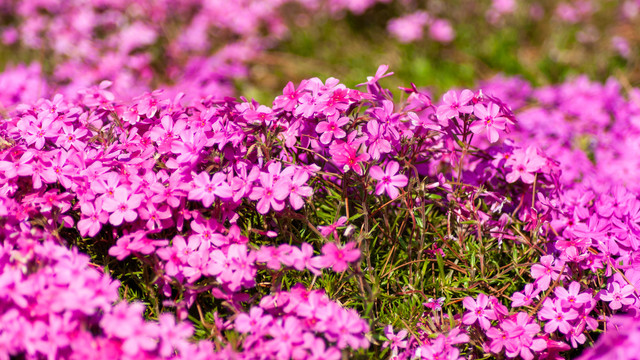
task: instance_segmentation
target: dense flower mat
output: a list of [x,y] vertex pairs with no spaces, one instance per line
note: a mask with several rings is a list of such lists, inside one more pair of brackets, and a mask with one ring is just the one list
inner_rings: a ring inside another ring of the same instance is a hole
[[[8,104],[1,126],[0,257],[0,356],[36,358],[215,358],[340,359],[343,354],[406,358],[443,359],[503,355],[510,358],[558,358],[601,338],[584,358],[627,357],[637,333],[639,217],[637,144],[640,114],[640,89],[625,89],[613,79],[602,85],[581,78],[556,86],[534,89],[518,78],[494,78],[478,90],[450,90],[437,103],[414,86],[403,90],[407,99],[399,103],[378,82],[390,74],[385,65],[357,89],[348,89],[336,79],[308,79],[297,85],[290,82],[269,106],[239,98],[187,100],[158,91],[122,101],[109,92],[110,82],[78,91],[74,96],[50,94],[34,102]],[[381,249],[401,247],[410,254],[407,262],[432,262],[422,293],[435,294],[424,303],[419,322],[392,327],[376,320],[379,267],[388,268]],[[316,284],[337,274],[350,290],[320,290]],[[463,290],[436,289],[451,275],[469,278]],[[17,68],[3,75],[42,81],[28,68]],[[193,319],[207,330],[194,341]],[[117,299],[131,297],[130,286],[142,290],[133,303]]]

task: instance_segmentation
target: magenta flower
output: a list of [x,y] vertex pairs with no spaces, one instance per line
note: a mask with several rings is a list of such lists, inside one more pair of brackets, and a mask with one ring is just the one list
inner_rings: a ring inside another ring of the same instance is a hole
[[275,353],[277,359],[289,359],[298,346],[302,344],[303,340],[302,324],[300,322],[296,317],[287,317],[284,321],[275,324],[269,328],[269,334],[274,338],[268,341],[267,347],[271,352]]
[[386,73],[390,66],[383,64],[381,65],[380,65],[376,72],[375,76],[372,77],[370,76],[367,77],[367,81],[366,83],[362,83],[357,85],[358,87],[360,86],[367,85],[372,86],[376,83],[382,78],[390,76],[394,74],[393,72]]
[[387,30],[402,43],[409,43],[422,39],[424,26],[429,22],[429,15],[424,11],[416,11],[414,13],[390,20],[387,25]]
[[82,217],[78,222],[77,227],[82,237],[86,236],[93,237],[99,232],[103,224],[105,224],[109,219],[109,213],[102,211],[102,200],[98,199],[95,206],[91,203],[85,203],[81,205]]
[[197,176],[193,178],[193,189],[189,191],[188,198],[190,200],[201,200],[205,207],[210,207],[217,197],[222,198],[231,198],[233,194],[231,187],[225,182],[226,175],[219,172],[214,174],[210,180],[208,172],[202,172]]
[[630,305],[634,303],[635,299],[633,295],[634,291],[634,285],[628,284],[621,288],[617,282],[613,282],[608,285],[607,289],[602,291],[599,296],[601,300],[605,301],[610,302],[609,306],[612,310],[616,310],[620,309],[624,305]]
[[123,186],[120,186],[114,190],[114,198],[105,197],[103,203],[102,209],[110,213],[109,219],[110,223],[118,227],[123,221],[132,222],[137,219],[138,215],[136,209],[140,206],[144,196],[140,194],[131,193],[128,189]]
[[480,293],[475,301],[472,297],[465,297],[463,300],[463,305],[469,312],[465,313],[462,320],[465,325],[472,325],[477,321],[483,330],[488,330],[491,325],[490,320],[496,320],[497,318],[493,310],[486,307],[489,305],[489,297],[482,293]]
[[403,187],[408,184],[408,180],[406,176],[402,174],[396,175],[399,169],[399,163],[392,161],[387,164],[386,171],[384,171],[378,166],[373,166],[370,170],[370,174],[372,178],[378,180],[378,184],[376,185],[375,194],[380,196],[384,191],[388,194],[390,198],[394,199],[399,196],[399,192],[398,187]]
[[264,313],[263,309],[259,307],[252,307],[249,314],[245,313],[240,313],[235,320],[235,328],[237,332],[244,333],[250,333],[248,332],[259,333],[264,331],[271,322],[273,318],[269,315]]
[[512,302],[511,306],[514,307],[526,306],[530,305],[535,297],[537,297],[541,290],[539,289],[535,289],[533,284],[526,284],[523,292],[517,292],[513,294],[511,298]]
[[402,330],[395,334],[394,334],[392,325],[387,325],[384,329],[384,333],[387,340],[382,344],[382,348],[390,347],[392,351],[396,351],[399,349],[405,349],[407,346],[407,340],[404,340],[408,334],[407,330]]
[[554,255],[548,255],[541,257],[539,264],[532,265],[531,270],[531,274],[534,279],[536,279],[535,283],[538,289],[544,291],[549,288],[551,280],[556,280],[560,274],[559,273],[562,268],[562,264],[561,261],[554,261]]
[[500,110],[498,105],[491,103],[488,108],[481,104],[476,104],[474,108],[474,113],[479,119],[470,125],[470,129],[474,134],[478,134],[486,130],[487,139],[492,143],[496,142],[499,138],[499,134],[497,130],[505,130],[506,119],[498,115]]
[[310,186],[305,186],[309,176],[306,172],[298,170],[294,167],[289,167],[281,173],[281,179],[274,185],[274,195],[277,200],[284,201],[288,196],[292,208],[295,210],[301,209],[304,205],[304,201],[303,197],[309,197],[313,194],[313,190]]
[[260,182],[262,186],[254,186],[251,193],[249,196],[250,199],[258,202],[256,206],[257,211],[262,214],[267,214],[272,207],[276,211],[280,211],[284,209],[284,202],[276,198],[274,185],[274,174],[270,172],[266,173],[264,172],[259,175]]
[[521,149],[514,150],[513,154],[507,161],[505,165],[511,166],[512,171],[506,175],[506,181],[512,183],[520,179],[527,184],[532,184],[535,178],[534,173],[540,170],[546,163],[546,159],[538,155],[535,147],[530,146],[524,151]]
[[318,228],[322,236],[326,237],[333,233],[335,239],[337,240],[339,237],[337,232],[337,228],[340,227],[344,226],[347,222],[347,217],[343,216],[342,216],[334,223],[330,225],[322,226],[318,226]]
[[569,333],[573,325],[569,321],[577,319],[579,315],[577,311],[571,308],[566,310],[562,306],[562,300],[558,299],[554,301],[548,298],[544,302],[542,307],[538,313],[538,318],[541,320],[548,320],[548,321],[544,328],[544,331],[549,334],[557,330],[565,334]]
[[358,153],[357,148],[352,147],[353,140],[351,135],[349,141],[343,144],[337,145],[331,148],[330,151],[333,157],[332,159],[345,173],[352,170],[359,175],[363,175],[362,162],[369,160],[370,156],[366,153]]
[[445,43],[451,42],[455,37],[455,31],[451,25],[449,21],[442,19],[434,19],[429,26],[429,33],[430,37],[436,41],[440,42]]
[[341,127],[347,124],[351,120],[347,117],[340,117],[339,119],[336,112],[336,116],[331,116],[325,121],[319,122],[315,129],[319,134],[323,134],[320,137],[320,142],[323,144],[329,144],[332,138],[339,139],[346,137],[346,133]]
[[471,114],[474,109],[473,105],[466,105],[475,97],[472,91],[465,89],[461,93],[459,97],[456,91],[452,90],[449,91],[443,95],[443,104],[438,107],[436,114],[440,121],[444,121],[456,117],[460,114]]
[[286,111],[293,111],[298,102],[298,100],[302,95],[302,91],[296,90],[294,84],[289,81],[283,90],[283,95],[277,96],[273,103],[274,109],[281,108]]
[[322,249],[322,256],[313,259],[312,262],[315,265],[319,265],[319,267],[326,268],[332,267],[333,271],[340,272],[345,271],[348,267],[350,262],[354,262],[358,260],[360,256],[360,250],[355,248],[356,244],[353,242],[347,243],[344,247],[340,248],[335,243],[331,242],[324,245]]
[[586,304],[591,302],[592,296],[588,293],[584,293],[580,294],[580,284],[574,280],[569,286],[569,291],[563,287],[555,287],[555,294],[558,299],[562,300],[562,307],[568,307],[579,308]]

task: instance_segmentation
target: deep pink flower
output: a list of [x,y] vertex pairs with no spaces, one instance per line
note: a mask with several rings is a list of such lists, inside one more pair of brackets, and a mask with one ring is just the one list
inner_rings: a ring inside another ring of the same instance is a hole
[[[256,206],[257,211],[262,214],[267,214],[272,207],[276,211],[280,211],[284,209],[284,202],[276,198],[275,193],[274,173],[270,172],[262,172],[259,176],[261,186],[254,186],[250,195],[249,196],[250,199],[258,202]],[[275,176],[280,176],[277,173]]]
[[507,182],[512,183],[520,179],[527,184],[533,183],[535,178],[534,173],[540,170],[546,163],[546,159],[537,154],[537,149],[533,146],[529,146],[526,150],[518,149],[514,150],[513,154],[507,161],[505,165],[507,166],[511,166],[511,172],[506,175]]
[[102,210],[102,200],[97,198],[95,207],[93,203],[85,203],[81,205],[82,217],[78,222],[77,227],[82,237],[86,236],[93,237],[99,232],[103,224],[105,224],[109,219],[109,214]]
[[399,163],[392,161],[387,164],[386,171],[384,171],[377,165],[372,167],[369,172],[372,178],[378,180],[378,184],[376,185],[375,194],[380,196],[384,191],[388,194],[390,198],[394,199],[399,196],[399,192],[398,188],[406,186],[408,184],[408,180],[406,176],[401,174],[396,175],[399,169]]
[[562,300],[562,307],[568,307],[579,308],[586,304],[591,302],[592,295],[588,293],[584,293],[580,294],[580,289],[581,287],[579,283],[573,280],[569,286],[569,291],[563,287],[556,287],[554,291],[557,298]]
[[334,116],[328,117],[326,121],[323,121],[318,124],[315,129],[321,135],[320,140],[322,144],[329,144],[332,138],[339,139],[346,137],[346,133],[341,127],[347,124],[351,120],[347,117],[342,117],[338,118],[337,114]]
[[616,310],[620,309],[624,305],[629,305],[635,302],[634,292],[634,288],[632,285],[628,284],[621,288],[617,282],[610,282],[606,290],[602,290],[599,296],[601,300],[605,301],[610,302],[609,306],[612,310]]
[[357,85],[358,87],[361,86],[368,85],[372,86],[376,83],[382,78],[390,76],[394,74],[393,72],[385,73],[388,71],[389,67],[388,65],[384,64],[380,65],[376,72],[376,73],[373,77],[368,75],[366,83],[362,83]]
[[210,207],[217,197],[226,199],[231,198],[233,194],[230,186],[225,182],[226,176],[220,172],[214,174],[212,178],[209,178],[209,174],[206,172],[202,172],[193,178],[193,189],[189,190],[188,197],[189,200],[201,200],[205,207]]
[[356,132],[352,132],[348,137],[346,142],[334,144],[330,149],[330,154],[331,152],[333,162],[345,173],[352,170],[359,175],[363,175],[362,162],[368,161],[370,157],[368,153],[358,153],[358,149],[361,141],[354,138],[357,134]]
[[305,172],[300,170],[293,166],[290,166],[281,173],[281,177],[276,183],[274,187],[274,195],[277,200],[284,201],[288,196],[292,208],[295,210],[301,209],[304,205],[304,201],[303,197],[310,197],[313,193],[313,189],[305,184],[309,178],[309,175]]
[[333,233],[335,240],[339,239],[339,236],[337,232],[337,228],[340,227],[344,226],[347,222],[347,217],[343,216],[342,216],[334,223],[330,225],[322,226],[318,226],[318,228],[321,234],[326,237]]
[[470,125],[470,129],[474,134],[478,134],[486,130],[487,139],[492,143],[495,143],[499,138],[499,134],[497,130],[505,130],[506,119],[498,115],[500,110],[498,105],[491,103],[488,108],[481,104],[476,104],[474,107],[474,113],[479,119]]
[[249,314],[245,313],[240,313],[235,320],[235,328],[237,332],[244,333],[260,333],[266,329],[271,322],[273,318],[271,315],[265,314],[262,308],[258,307],[252,307]]
[[527,306],[531,304],[534,298],[536,298],[541,291],[540,289],[536,289],[533,284],[526,284],[523,292],[517,292],[513,294],[511,298],[512,302],[511,306],[514,307]]
[[354,262],[358,260],[360,256],[360,250],[354,247],[357,245],[353,242],[347,243],[344,247],[340,248],[335,243],[331,242],[324,245],[322,249],[323,256],[312,259],[312,263],[317,266],[324,268],[332,267],[335,272],[340,272],[345,271],[348,267],[350,262]]
[[119,186],[114,191],[114,198],[105,197],[103,203],[103,209],[110,213],[109,219],[110,223],[118,227],[124,220],[128,222],[133,222],[138,216],[136,209],[140,206],[144,196],[140,194],[133,193],[124,186]]
[[544,328],[544,331],[549,334],[553,332],[557,329],[564,334],[567,334],[573,326],[569,321],[574,320],[578,318],[578,312],[571,308],[565,310],[562,306],[562,300],[558,299],[554,301],[548,298],[544,302],[542,307],[537,314],[539,319],[548,321]]
[[531,274],[534,279],[536,279],[535,285],[536,285],[538,289],[544,291],[549,288],[551,280],[556,280],[560,274],[559,273],[562,268],[562,262],[559,260],[554,261],[554,255],[547,255],[542,257],[539,264],[532,265],[531,270]]
[[436,114],[440,121],[444,121],[456,117],[460,114],[471,114],[474,109],[473,105],[467,105],[474,97],[473,91],[465,89],[461,93],[459,97],[458,94],[455,90],[451,90],[443,95],[443,105],[438,106]]
[[491,325],[490,320],[497,320],[496,315],[492,309],[487,309],[489,302],[489,297],[482,293],[479,293],[476,301],[470,297],[465,297],[463,300],[463,305],[469,312],[465,313],[462,320],[465,325],[472,325],[477,321],[483,330],[488,330]]

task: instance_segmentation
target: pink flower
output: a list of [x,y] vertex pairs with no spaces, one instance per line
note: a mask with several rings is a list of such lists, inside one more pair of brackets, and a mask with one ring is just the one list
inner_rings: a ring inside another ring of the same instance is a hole
[[527,184],[532,184],[535,178],[534,173],[540,170],[546,163],[546,159],[538,155],[535,146],[529,146],[525,151],[518,149],[514,150],[513,154],[507,161],[505,165],[507,166],[511,166],[512,171],[506,175],[506,181],[512,183],[520,179]]
[[451,42],[455,37],[455,32],[453,28],[450,23],[446,20],[442,19],[436,19],[430,24],[429,33],[430,37],[436,41],[440,42],[445,43]]
[[463,305],[469,312],[465,313],[462,320],[465,325],[473,325],[477,320],[483,330],[488,330],[491,325],[490,320],[496,320],[497,318],[493,310],[491,309],[486,309],[489,304],[489,297],[482,293],[480,293],[475,301],[470,297],[465,297],[463,300]]
[[241,333],[260,333],[265,330],[272,321],[273,317],[269,315],[264,313],[263,309],[259,307],[252,307],[249,314],[243,313],[239,314],[235,321],[235,330]]
[[298,100],[302,95],[302,91],[296,90],[294,84],[289,81],[283,90],[283,95],[279,96],[274,100],[273,105],[274,109],[281,108],[286,111],[293,111],[298,102]]
[[315,265],[319,265],[323,268],[327,268],[332,267],[333,271],[338,272],[345,271],[348,267],[350,262],[354,262],[358,260],[360,256],[360,250],[355,248],[356,244],[353,242],[347,243],[343,248],[339,248],[335,243],[331,242],[324,245],[322,249],[322,256],[313,259],[312,263]]
[[450,90],[443,95],[443,104],[438,107],[436,113],[439,120],[444,121],[456,117],[461,113],[466,114],[472,113],[474,109],[473,105],[467,105],[474,97],[473,91],[465,89],[461,93],[459,98],[456,91]]
[[378,166],[373,166],[370,170],[370,174],[372,178],[378,180],[378,184],[376,185],[375,194],[380,195],[385,192],[393,199],[397,198],[399,195],[398,187],[403,187],[408,184],[408,180],[406,176],[401,174],[396,175],[399,169],[399,163],[392,161],[387,164],[386,171],[384,171]]
[[492,144],[499,139],[499,134],[497,130],[505,130],[506,119],[498,115],[500,109],[498,105],[491,103],[488,108],[481,104],[476,104],[474,108],[474,113],[479,119],[471,124],[470,129],[474,134],[478,134],[486,130],[487,138]]
[[274,185],[274,173],[269,172],[267,173],[263,172],[259,175],[261,186],[254,186],[251,193],[249,196],[250,199],[259,201],[256,206],[257,211],[262,214],[267,214],[272,207],[276,211],[280,211],[284,209],[284,202],[276,198]]
[[277,200],[284,201],[288,196],[290,201],[291,207],[295,210],[301,209],[304,205],[304,201],[303,197],[309,197],[313,194],[313,190],[310,186],[305,186],[309,176],[306,172],[300,170],[295,167],[290,166],[281,173],[281,179],[274,185],[274,195]]
[[323,121],[318,124],[315,129],[319,134],[323,134],[320,137],[320,142],[323,144],[329,144],[332,138],[339,139],[346,137],[346,133],[341,127],[347,124],[351,120],[347,117],[342,117],[332,116],[328,118],[327,117],[327,121]]
[[424,11],[415,11],[417,12],[390,20],[387,26],[387,30],[402,43],[408,43],[420,40],[423,36],[423,29],[429,20],[429,15]]
[[344,216],[343,216],[338,219],[336,223],[330,225],[322,226],[318,226],[318,228],[321,234],[326,237],[330,235],[329,234],[333,233],[335,239],[337,240],[339,237],[337,232],[337,228],[345,225],[348,219]]
[[361,86],[365,85],[372,86],[375,84],[382,78],[390,76],[394,74],[393,72],[386,73],[389,68],[389,66],[385,64],[381,64],[383,65],[380,65],[376,72],[375,76],[372,77],[370,76],[367,77],[367,81],[366,83],[362,83],[357,85],[358,87]]
[[394,334],[392,325],[387,325],[384,329],[384,333],[387,340],[382,344],[382,348],[390,347],[392,351],[396,351],[399,349],[405,349],[407,346],[407,340],[405,340],[408,333],[407,330],[402,330],[397,333],[399,334]]
[[102,211],[102,200],[98,199],[95,206],[91,203],[86,203],[82,204],[81,209],[83,215],[77,226],[82,237],[86,236],[93,237],[100,231],[102,224],[106,223],[109,219],[108,213]]
[[611,303],[609,305],[612,310],[616,310],[620,309],[624,305],[630,305],[634,303],[635,299],[633,295],[634,291],[633,285],[628,284],[621,288],[617,282],[613,282],[608,285],[607,289],[602,291],[600,294],[600,299]]
[[541,257],[540,264],[536,264],[532,265],[531,270],[531,274],[534,279],[536,279],[535,283],[538,289],[543,291],[549,288],[551,280],[556,280],[560,274],[559,273],[562,268],[562,262],[558,260],[554,262],[554,258],[553,255],[548,255]]
[[208,172],[202,172],[197,176],[193,178],[193,189],[189,192],[188,197],[189,200],[201,200],[205,207],[210,207],[217,197],[222,198],[231,198],[233,194],[230,186],[225,181],[226,176],[223,173],[217,172],[210,180]]
[[544,331],[549,334],[553,332],[557,329],[564,334],[567,334],[573,326],[569,321],[573,320],[578,318],[578,312],[573,309],[564,309],[561,304],[563,300],[557,299],[554,301],[548,298],[544,302],[542,307],[538,313],[538,318],[541,320],[548,320],[548,321],[544,328]]
[[332,159],[336,165],[342,169],[345,173],[352,170],[359,175],[363,176],[362,162],[369,160],[370,156],[366,153],[358,153],[358,148],[361,141],[355,139],[356,132],[352,132],[345,143],[335,144],[330,148],[330,153],[333,157]]
[[110,213],[109,219],[110,223],[118,227],[123,221],[132,222],[137,219],[138,215],[135,210],[140,206],[144,196],[140,194],[131,193],[128,189],[123,186],[120,186],[114,190],[114,198],[105,197],[103,203],[103,209]]
[[526,306],[530,305],[535,297],[537,297],[541,290],[539,289],[534,289],[534,284],[526,284],[525,287],[524,292],[517,292],[513,294],[511,298],[512,302],[511,306],[514,307]]
[[591,302],[592,296],[588,293],[584,293],[580,294],[580,284],[574,280],[569,286],[569,291],[563,287],[559,287],[555,288],[555,294],[558,299],[562,300],[562,307],[568,307],[579,308],[586,304]]

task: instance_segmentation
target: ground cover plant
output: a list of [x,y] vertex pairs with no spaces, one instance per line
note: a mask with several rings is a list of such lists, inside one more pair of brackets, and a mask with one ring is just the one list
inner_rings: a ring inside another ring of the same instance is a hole
[[[287,45],[283,36],[294,28],[286,14],[304,14],[311,9],[329,18],[375,11],[375,6],[406,7],[412,15],[388,22],[388,31],[402,42],[419,41],[420,29],[428,26],[431,39],[446,44],[455,41],[454,23],[428,9],[414,9],[411,2],[249,1],[222,6],[214,2],[70,2],[67,6],[45,1],[3,2],[4,42],[19,56],[47,55],[29,65],[8,66],[0,75],[2,116],[0,127],[0,359],[155,358],[327,359],[634,358],[638,331],[638,255],[640,223],[638,136],[640,129],[640,91],[625,77],[598,82],[583,76],[541,87],[522,77],[497,76],[478,81],[471,89],[453,88],[437,94],[411,83],[390,91],[395,69],[378,64],[350,87],[333,77],[283,81],[277,94],[262,102],[234,93],[271,49]],[[554,13],[571,24],[568,7],[585,20],[598,11],[577,1]],[[509,15],[509,2],[493,1],[485,21],[499,25]]]

